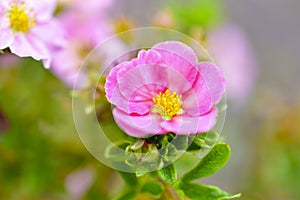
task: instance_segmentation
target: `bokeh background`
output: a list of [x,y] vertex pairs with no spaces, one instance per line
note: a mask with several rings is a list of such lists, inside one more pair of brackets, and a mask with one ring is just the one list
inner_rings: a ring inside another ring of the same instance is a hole
[[[239,192],[243,194],[242,199],[257,200],[267,199],[274,200],[296,200],[300,198],[300,83],[299,79],[300,71],[299,61],[300,33],[300,1],[296,0],[248,0],[240,1],[230,0],[224,1],[210,0],[190,1],[126,0],[113,0],[103,7],[101,15],[105,15],[105,26],[109,26],[108,36],[132,28],[150,26],[156,26],[174,29],[193,37],[209,50],[211,54],[224,70],[229,86],[227,93],[228,108],[226,120],[222,134],[223,139],[232,146],[232,156],[228,165],[213,176],[204,180],[205,183],[218,185],[222,188],[233,193]],[[10,54],[6,53],[0,56],[0,199],[110,199],[119,192],[123,183],[117,173],[103,165],[89,154],[78,137],[72,117],[71,92],[67,82],[59,72],[44,69],[41,63],[30,58],[18,58]],[[73,1],[60,1],[57,11],[57,16],[65,12]]]

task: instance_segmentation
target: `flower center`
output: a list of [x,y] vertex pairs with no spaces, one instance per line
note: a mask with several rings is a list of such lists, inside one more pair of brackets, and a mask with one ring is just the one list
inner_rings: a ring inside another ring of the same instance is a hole
[[15,4],[11,6],[9,11],[8,13],[8,17],[10,21],[10,25],[11,29],[15,32],[22,32],[27,33],[31,27],[32,28],[35,24],[36,22],[33,16],[29,16],[27,11],[25,7],[25,3],[23,2],[20,3],[22,4]]
[[182,100],[182,95],[177,95],[176,92],[170,92],[170,90],[168,89],[163,93],[161,92],[154,98],[152,100],[154,103],[155,104],[151,110],[151,112],[160,114],[163,119],[167,120],[171,120],[173,116],[177,114],[181,114],[184,112],[182,108],[181,107],[182,103],[181,98]]

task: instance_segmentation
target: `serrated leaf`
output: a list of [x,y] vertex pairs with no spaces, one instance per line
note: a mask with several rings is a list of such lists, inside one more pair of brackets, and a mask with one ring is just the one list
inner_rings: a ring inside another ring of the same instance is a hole
[[225,166],[225,165],[229,159],[230,155],[230,146],[224,143],[217,143],[200,161],[195,167],[184,175],[181,180],[183,182],[187,182],[211,175],[218,171],[220,169]]
[[161,194],[162,195],[164,188],[162,184],[158,182],[150,181],[152,182],[146,182],[143,186],[141,190],[142,193],[147,193],[151,195],[152,197],[156,198],[160,198]]
[[167,166],[159,170],[158,169],[158,174],[161,179],[166,183],[172,185],[176,182],[177,178],[177,174],[175,166],[172,163]]
[[242,195],[241,194],[231,195],[217,187],[211,186],[207,186],[199,184],[191,183],[182,183],[181,186],[180,186],[186,196],[193,200],[218,200],[229,199],[238,198]]
[[130,173],[118,171],[118,173],[119,173],[126,184],[132,186],[136,186],[138,182],[138,180],[135,174],[134,173]]

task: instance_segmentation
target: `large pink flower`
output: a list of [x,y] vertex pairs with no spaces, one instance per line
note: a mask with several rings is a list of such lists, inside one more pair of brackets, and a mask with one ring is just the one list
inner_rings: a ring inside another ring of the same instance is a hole
[[194,134],[204,132],[209,130],[215,125],[218,112],[215,104],[219,102],[225,89],[225,81],[221,71],[215,64],[208,62],[198,62],[197,56],[191,48],[180,42],[174,41],[168,41],[157,44],[148,50],[141,50],[136,59],[124,62],[118,65],[110,71],[105,84],[106,95],[109,101],[116,106],[113,111],[114,119],[122,129],[131,136],[140,137],[150,134],[162,134],[170,132],[178,134]]
[[57,22],[53,20],[52,16],[56,6],[56,0],[50,0],[36,1],[32,0],[6,0],[0,2],[0,49],[9,48],[11,52],[21,57],[25,57],[30,56],[37,60],[43,60],[45,67],[50,67],[50,58],[49,47],[57,47],[62,45],[63,41],[60,34],[61,30]]

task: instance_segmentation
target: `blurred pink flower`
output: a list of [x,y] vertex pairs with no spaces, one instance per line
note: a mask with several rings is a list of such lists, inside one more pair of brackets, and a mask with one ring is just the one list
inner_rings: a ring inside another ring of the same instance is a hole
[[223,71],[227,81],[227,97],[232,103],[235,107],[239,107],[245,103],[254,85],[256,78],[256,72],[257,66],[256,62],[255,57],[250,44],[246,36],[242,30],[238,27],[233,25],[228,25],[218,29],[208,35],[207,41],[208,49],[212,56],[215,60],[217,64],[221,67]]
[[94,180],[95,171],[91,168],[87,167],[87,168],[75,171],[70,174],[66,177],[65,186],[70,196],[70,199],[74,200],[81,199],[82,197],[87,191],[92,184]]
[[112,69],[107,77],[105,87],[107,99],[117,107],[113,111],[114,117],[119,126],[127,133],[132,136],[141,137],[150,134],[163,134],[168,132],[172,132],[178,134],[194,134],[204,132],[209,130],[215,125],[218,112],[214,105],[219,102],[224,91],[225,83],[221,70],[215,64],[208,62],[198,62],[198,58],[192,49],[181,42],[173,41],[158,43],[149,50],[141,50],[136,58],[130,61],[123,62]]
[[48,47],[56,48],[62,45],[63,41],[60,36],[61,31],[59,26],[56,21],[52,17],[53,13],[56,7],[56,0],[50,0],[38,1],[32,0],[6,0],[0,2],[0,17],[1,21],[0,26],[0,49],[10,48],[11,52],[21,57],[32,57],[37,60],[43,60],[44,66],[49,69],[50,63],[50,55]]
[[78,85],[74,88],[80,87],[83,82],[85,82],[86,76],[82,73],[78,74],[81,65],[83,60],[94,47],[105,40],[112,34],[112,30],[105,20],[105,11],[111,4],[113,0],[91,0],[87,1],[77,0],[68,5],[58,18],[63,25],[65,32],[65,38],[68,42],[64,48],[58,51],[53,51],[53,60],[52,69],[53,73],[63,80],[67,85],[72,87],[77,77],[82,81],[77,81]]

